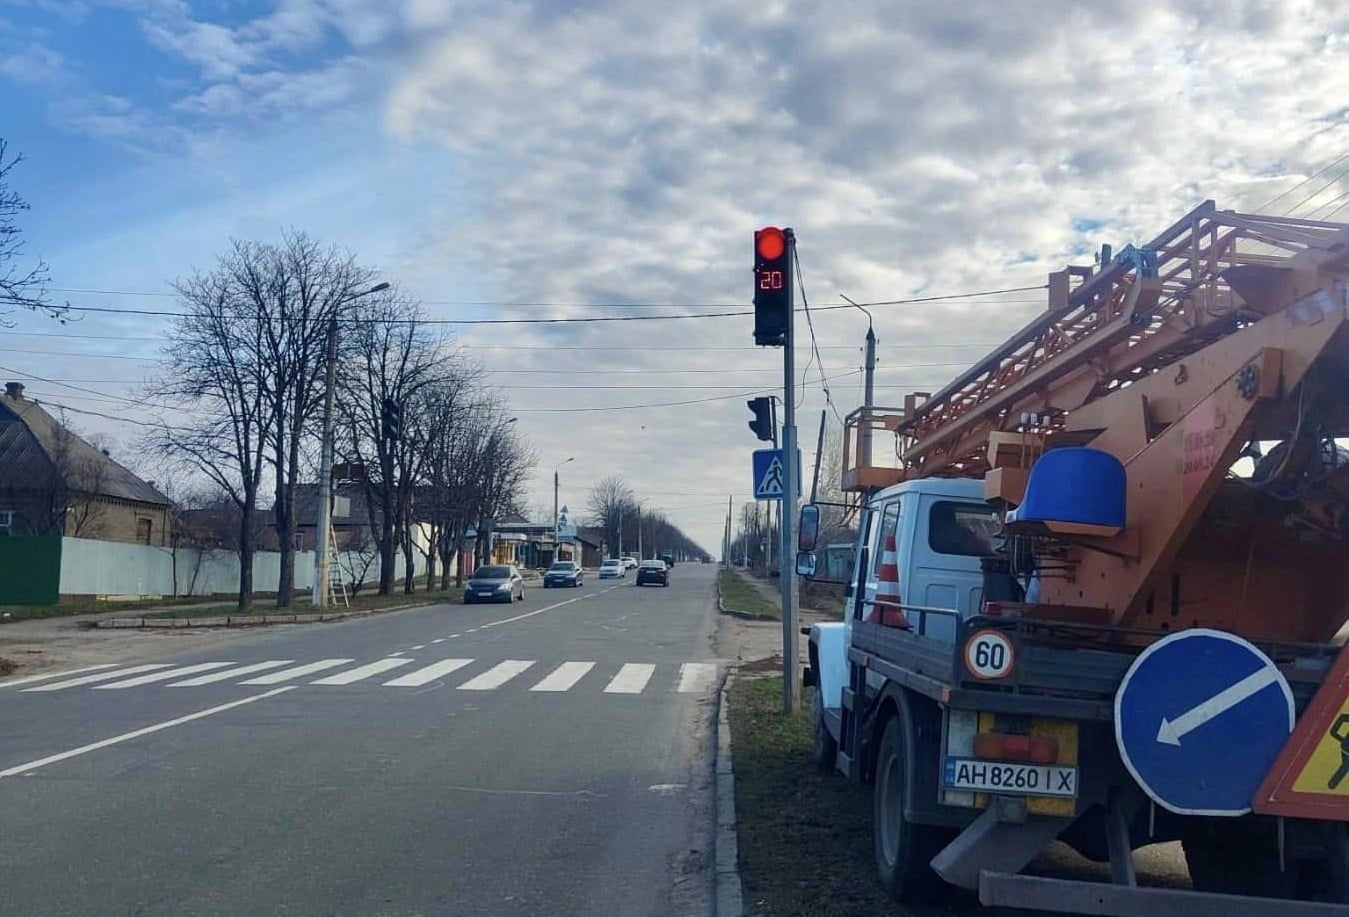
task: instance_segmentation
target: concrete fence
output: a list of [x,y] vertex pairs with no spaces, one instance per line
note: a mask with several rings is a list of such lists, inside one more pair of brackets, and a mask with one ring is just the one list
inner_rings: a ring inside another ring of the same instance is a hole
[[[61,544],[59,591],[61,595],[116,595],[155,596],[227,594],[237,592],[239,580],[239,558],[234,552],[191,548],[177,549],[64,537]],[[253,559],[254,591],[273,592],[279,586],[280,554],[276,552],[257,552]],[[363,568],[365,584],[379,581],[380,567],[379,556],[339,553],[335,559],[349,584]],[[311,550],[295,554],[295,585],[298,590],[309,590],[313,586],[315,555]],[[414,552],[416,574],[425,575],[426,560],[419,552]],[[402,577],[404,568],[400,553],[395,566],[395,577]]]

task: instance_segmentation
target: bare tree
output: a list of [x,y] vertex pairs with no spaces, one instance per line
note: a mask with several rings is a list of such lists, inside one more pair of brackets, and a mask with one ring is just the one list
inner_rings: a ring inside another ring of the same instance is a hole
[[17,223],[18,215],[29,209],[27,201],[9,185],[11,171],[23,161],[22,155],[9,155],[7,142],[0,137],[0,305],[17,306],[34,310],[44,310],[56,317],[63,317],[66,312],[65,308],[50,306],[45,292],[49,276],[47,264],[40,257],[26,267],[19,265],[24,246],[21,229]]
[[633,515],[636,504],[636,498],[632,489],[620,476],[609,476],[593,484],[588,498],[587,507],[594,524],[604,529],[610,553],[615,555],[621,547],[619,541],[625,517]]
[[269,395],[271,368],[266,365],[264,318],[238,287],[232,256],[225,256],[213,272],[198,272],[175,285],[185,313],[173,321],[165,349],[167,364],[153,390],[158,397],[182,405],[189,420],[179,425],[161,425],[151,435],[151,446],[191,464],[228,495],[238,510],[238,539],[236,548],[240,565],[238,608],[242,613],[251,609],[253,588],[252,563],[256,543],[255,520],[269,435],[275,420],[275,402]]

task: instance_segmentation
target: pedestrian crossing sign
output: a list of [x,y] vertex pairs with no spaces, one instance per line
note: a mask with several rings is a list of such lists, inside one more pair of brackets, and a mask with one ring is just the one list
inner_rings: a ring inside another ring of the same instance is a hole
[[1329,675],[1299,720],[1292,734],[1263,781],[1252,804],[1253,812],[1269,815],[1349,821],[1349,648],[1341,651]]
[[[753,492],[756,500],[782,500],[785,495],[786,474],[783,450],[779,449],[756,450],[752,455],[753,459]],[[800,494],[800,454],[798,450],[797,457],[797,493]]]

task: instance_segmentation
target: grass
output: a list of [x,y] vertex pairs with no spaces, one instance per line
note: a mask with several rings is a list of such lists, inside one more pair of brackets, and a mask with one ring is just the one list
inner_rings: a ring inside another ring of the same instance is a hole
[[111,612],[122,610],[130,611],[151,608],[167,608],[187,604],[196,604],[212,601],[212,597],[196,596],[185,596],[173,598],[142,600],[123,602],[102,601],[91,598],[78,599],[51,605],[0,605],[0,624],[47,618]]
[[[787,717],[781,711],[782,679],[775,677],[741,678],[734,681],[729,697],[740,869],[746,912],[753,915],[831,915],[835,917],[907,913],[892,903],[876,882],[871,845],[869,793],[835,773],[822,773],[810,759],[811,733],[808,713]],[[812,696],[807,691],[802,706],[808,712]]]
[[[350,607],[335,604],[326,610],[333,612],[378,610],[391,607],[458,602],[462,597],[462,588],[453,586],[449,589],[415,593],[410,595],[399,592],[387,596],[366,592],[351,598]],[[234,617],[241,616],[233,602],[229,604],[170,609],[143,615],[148,618],[193,618],[229,616]],[[316,611],[307,597],[293,602],[289,608],[277,608],[271,599],[257,599],[247,615],[252,618],[271,615],[310,614]]]
[[728,609],[745,613],[762,618],[778,620],[782,616],[779,604],[767,600],[755,586],[743,576],[733,570],[723,568],[719,572],[722,603]]

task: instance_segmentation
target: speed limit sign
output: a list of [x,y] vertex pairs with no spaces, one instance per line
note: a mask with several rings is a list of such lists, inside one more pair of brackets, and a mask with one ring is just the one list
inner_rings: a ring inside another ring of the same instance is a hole
[[990,629],[976,632],[967,639],[964,650],[965,665],[970,674],[981,680],[994,680],[1006,678],[1012,673],[1015,663],[1015,655],[1012,643],[1002,632]]

